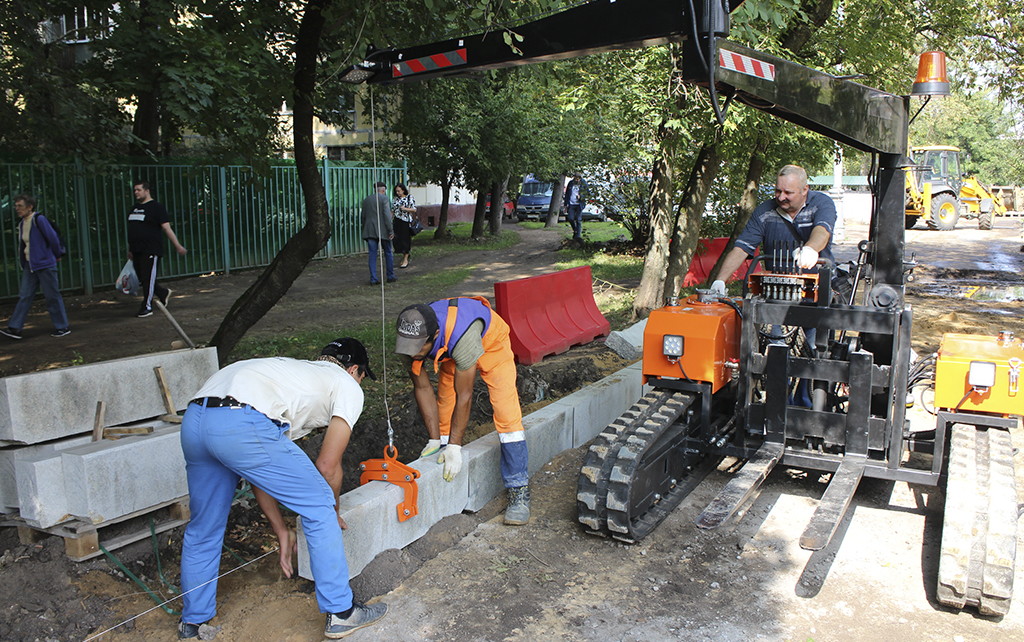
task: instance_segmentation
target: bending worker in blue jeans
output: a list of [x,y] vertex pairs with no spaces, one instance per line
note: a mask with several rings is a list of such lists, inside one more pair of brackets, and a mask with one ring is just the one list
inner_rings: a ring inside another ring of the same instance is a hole
[[[436,453],[443,447],[437,462],[444,464],[443,478],[450,483],[462,468],[462,440],[469,420],[476,374],[478,370],[487,386],[493,409],[494,424],[500,440],[500,470],[508,495],[508,504],[504,517],[504,524],[523,525],[529,521],[528,455],[516,382],[517,371],[509,337],[510,327],[498,314],[492,311],[486,299],[474,297],[440,300],[427,305],[420,304],[409,306],[400,314],[397,324],[396,352],[410,373],[414,388],[414,395],[429,436],[421,458]],[[437,397],[423,365],[426,360],[431,361],[438,376]]]
[[[246,478],[280,542],[280,564],[287,578],[292,574],[292,556],[297,546],[295,535],[283,521],[278,501],[302,517],[319,609],[326,614],[325,638],[339,639],[382,618],[388,610],[384,603],[365,605],[353,602],[342,537],[343,523],[337,505],[343,474],[341,462],[354,425],[362,411],[364,399],[361,382],[365,375],[374,379],[364,346],[354,338],[341,338],[327,345],[315,362],[280,357],[240,361],[221,369],[205,383],[187,409],[180,429],[190,496],[191,519],[184,534],[181,573],[184,604],[178,630],[179,639],[199,637],[200,627],[216,615],[216,581],[228,515],[239,478]],[[293,441],[324,425],[328,427],[315,465]]]

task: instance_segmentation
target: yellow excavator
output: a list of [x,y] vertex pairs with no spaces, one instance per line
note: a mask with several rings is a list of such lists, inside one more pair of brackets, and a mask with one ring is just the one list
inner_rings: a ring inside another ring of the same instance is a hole
[[905,228],[910,229],[916,225],[919,219],[924,218],[929,228],[936,230],[953,230],[961,217],[978,220],[979,229],[991,230],[994,216],[1005,215],[1007,211],[1001,200],[994,198],[990,191],[975,177],[966,175],[961,169],[959,147],[932,145],[911,148],[912,166],[906,169],[906,197]]

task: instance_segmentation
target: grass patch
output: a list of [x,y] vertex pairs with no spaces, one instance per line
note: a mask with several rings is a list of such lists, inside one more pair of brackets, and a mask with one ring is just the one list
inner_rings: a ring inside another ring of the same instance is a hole
[[439,240],[434,238],[434,231],[426,230],[412,239],[412,255],[423,257],[432,257],[457,251],[480,250],[500,250],[516,245],[520,240],[519,234],[513,230],[502,230],[497,238],[487,233],[481,238],[477,239],[471,238],[472,224],[467,222],[449,224],[447,228],[448,236]]
[[590,265],[593,277],[607,281],[624,281],[639,280],[643,269],[643,258],[638,256],[615,254],[607,254],[603,252],[593,253],[578,249],[563,249],[558,252],[562,259],[556,264],[556,268],[560,270]]

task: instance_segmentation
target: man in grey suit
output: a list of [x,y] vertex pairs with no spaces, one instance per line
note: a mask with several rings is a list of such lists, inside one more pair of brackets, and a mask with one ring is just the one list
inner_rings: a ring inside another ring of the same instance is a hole
[[391,244],[391,240],[394,236],[391,217],[391,204],[386,194],[386,184],[382,182],[376,182],[374,186],[375,192],[364,199],[361,208],[361,216],[363,228],[362,238],[368,243],[370,280],[372,286],[380,283],[377,274],[378,250],[380,246],[383,250],[387,275],[387,283],[397,282],[394,272],[394,262]]

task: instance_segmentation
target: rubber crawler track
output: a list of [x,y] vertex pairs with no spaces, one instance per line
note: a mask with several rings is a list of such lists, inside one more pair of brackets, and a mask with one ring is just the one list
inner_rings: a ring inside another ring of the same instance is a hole
[[975,605],[982,615],[1003,615],[1008,612],[1012,599],[1016,537],[1017,509],[1012,446],[1009,432],[992,428],[981,430],[967,424],[955,424],[951,432],[949,464],[937,591],[938,600],[943,604],[956,608]]
[[[656,451],[662,452],[665,445],[658,442],[695,400],[694,394],[669,391],[655,391],[646,396],[606,428],[592,445],[581,469],[577,494],[579,519],[591,533],[631,542],[641,539],[663,520],[713,467],[713,460],[697,454],[688,455],[696,462],[707,459],[707,464],[696,468],[682,480],[675,480],[672,486],[659,470],[649,473],[660,476],[655,480],[644,479],[640,485],[666,487],[663,495],[640,515],[631,514],[631,493],[633,485],[644,471],[645,456],[657,445]],[[677,436],[680,441],[686,437],[687,430],[682,430]]]
[[644,396],[629,409],[609,424],[595,439],[591,445],[582,465],[578,483],[577,500],[579,521],[586,526],[589,533],[608,537],[606,502],[609,476],[622,444],[627,436],[637,427],[641,425],[676,395],[685,396],[665,390],[655,390]]

